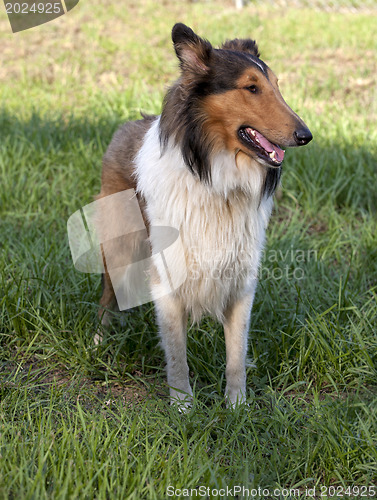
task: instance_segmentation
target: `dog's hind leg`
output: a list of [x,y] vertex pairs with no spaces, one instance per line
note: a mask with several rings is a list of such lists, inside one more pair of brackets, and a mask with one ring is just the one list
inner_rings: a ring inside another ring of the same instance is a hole
[[157,320],[159,326],[161,341],[165,354],[167,366],[167,378],[170,389],[170,400],[172,404],[177,404],[180,410],[184,411],[191,405],[192,395],[192,391],[189,380],[189,368],[187,362],[186,341],[187,343],[187,315],[180,300],[174,296],[168,295],[155,301]]
[[[115,293],[111,281],[110,277],[107,271],[102,275],[102,296],[99,302],[100,306],[98,313],[98,317],[100,322],[102,326],[108,326],[110,322],[110,312],[113,308],[116,302]],[[97,332],[94,336],[94,344],[97,345],[101,343],[102,339],[102,333],[101,328],[98,328]]]
[[243,298],[230,305],[225,312],[224,330],[226,346],[226,380],[227,380],[225,393],[227,401],[227,405],[232,407],[246,401],[246,363],[247,349],[248,333],[250,321],[250,314],[254,297],[253,293],[243,297]]
[[113,308],[116,302],[115,293],[109,275],[106,271],[102,276],[102,296],[99,302],[100,304],[98,315],[102,325],[104,326],[108,326],[110,321],[110,312]]

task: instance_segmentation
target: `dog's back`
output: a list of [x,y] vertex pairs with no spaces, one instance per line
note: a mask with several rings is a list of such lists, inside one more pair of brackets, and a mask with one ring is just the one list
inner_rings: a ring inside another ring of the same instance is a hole
[[151,116],[145,116],[143,119],[131,122],[127,122],[116,131],[108,148],[103,158],[103,166],[101,184],[101,191],[98,197],[103,197],[123,190],[132,189],[136,189],[136,179],[134,174],[135,166],[135,158],[143,143],[146,133],[157,117]]

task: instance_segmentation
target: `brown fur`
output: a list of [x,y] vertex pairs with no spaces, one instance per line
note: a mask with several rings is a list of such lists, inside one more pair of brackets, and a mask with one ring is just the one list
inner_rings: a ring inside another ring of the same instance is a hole
[[[129,189],[136,189],[136,180],[134,176],[134,159],[140,148],[145,135],[155,118],[154,116],[146,116],[144,119],[133,122],[129,122],[120,127],[114,135],[106,153],[103,158],[102,181],[100,194],[95,198],[98,199]],[[103,275],[102,285],[103,289],[100,301],[100,308],[98,314],[101,321],[105,324],[108,322],[108,316],[105,314],[106,310],[112,309],[115,304],[115,293],[107,270],[104,252],[102,251],[105,272]],[[145,215],[145,202],[138,194],[138,200],[142,213],[145,226],[148,228],[148,221]]]

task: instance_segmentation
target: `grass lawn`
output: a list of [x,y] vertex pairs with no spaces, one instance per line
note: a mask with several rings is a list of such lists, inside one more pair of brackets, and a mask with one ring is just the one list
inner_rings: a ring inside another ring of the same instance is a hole
[[[134,1],[81,0],[77,7],[56,21],[13,35],[3,8],[0,13],[1,41],[0,102],[0,499],[162,499],[179,497],[178,489],[193,489],[192,498],[232,498],[230,493],[216,494],[221,488],[248,487],[251,498],[362,498],[377,497],[377,126],[377,8],[332,11],[311,8],[309,2],[248,3],[242,11],[236,11],[231,1]],[[286,152],[283,180],[272,217],[251,324],[248,377],[249,406],[230,411],[223,405],[225,349],[222,327],[208,319],[189,331],[188,354],[196,398],[193,410],[183,416],[169,406],[162,351],[159,347],[152,304],[147,304],[116,319],[99,350],[94,350],[92,337],[97,328],[97,305],[100,293],[100,276],[76,272],[71,261],[66,231],[68,216],[91,201],[100,188],[101,158],[116,128],[125,120],[140,117],[140,112],[159,113],[164,91],[177,75],[177,62],[170,41],[170,29],[176,21],[185,22],[216,44],[227,38],[252,37],[258,41],[264,61],[278,74],[283,95],[313,131],[314,139],[308,147]],[[362,2],[344,1],[348,7]]]

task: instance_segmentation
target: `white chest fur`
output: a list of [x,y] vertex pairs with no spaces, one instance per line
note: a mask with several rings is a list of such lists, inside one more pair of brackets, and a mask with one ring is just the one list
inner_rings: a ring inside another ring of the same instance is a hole
[[272,198],[259,198],[264,180],[259,165],[251,161],[236,164],[234,155],[226,153],[217,156],[212,163],[212,186],[208,186],[199,181],[187,168],[178,147],[169,145],[161,156],[159,136],[159,120],[156,120],[146,135],[143,145],[136,159],[137,189],[145,198],[147,205],[147,215],[152,226],[172,226],[179,230],[185,253],[188,274],[185,282],[175,293],[180,296],[185,307],[194,320],[199,320],[202,315],[208,313],[222,321],[224,309],[231,301],[239,298],[253,290],[255,286],[260,258],[264,243],[265,233],[272,207]]

